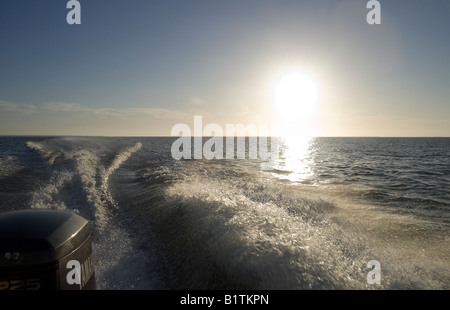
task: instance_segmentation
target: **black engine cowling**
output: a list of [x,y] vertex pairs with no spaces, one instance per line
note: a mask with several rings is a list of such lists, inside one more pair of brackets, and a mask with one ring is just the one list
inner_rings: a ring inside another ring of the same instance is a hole
[[92,254],[92,237],[89,222],[81,216],[67,211],[45,210],[24,210],[0,214],[0,290],[84,290],[96,288],[94,264]]

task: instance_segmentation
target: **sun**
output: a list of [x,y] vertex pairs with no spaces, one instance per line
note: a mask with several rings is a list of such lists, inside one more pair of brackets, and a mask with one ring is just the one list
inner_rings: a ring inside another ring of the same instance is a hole
[[308,74],[300,72],[290,72],[280,77],[273,89],[273,106],[275,114],[281,124],[286,127],[297,128],[306,126],[311,120],[317,108],[319,96],[319,89],[315,80]]

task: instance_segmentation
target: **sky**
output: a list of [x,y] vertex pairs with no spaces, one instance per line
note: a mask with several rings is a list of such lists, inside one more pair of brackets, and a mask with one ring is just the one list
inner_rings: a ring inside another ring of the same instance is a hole
[[0,135],[157,136],[170,136],[175,125],[184,123],[194,129],[194,116],[202,116],[203,126],[212,123],[226,128],[226,124],[280,124],[280,119],[274,112],[274,89],[281,78],[290,72],[300,72],[314,80],[319,95],[314,103],[314,114],[306,121],[308,134],[318,136],[450,136],[450,0],[402,0],[380,1],[381,24],[367,24],[366,16],[371,10],[363,0],[238,0],[166,0],[162,1],[142,0],[80,0],[81,24],[67,24],[66,16],[70,11],[65,0],[0,0]]

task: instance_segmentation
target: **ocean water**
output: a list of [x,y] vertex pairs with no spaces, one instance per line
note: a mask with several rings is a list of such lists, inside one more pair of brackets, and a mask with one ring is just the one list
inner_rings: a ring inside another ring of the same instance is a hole
[[[450,289],[450,138],[344,138],[278,139],[280,154],[275,160],[250,159],[176,160],[171,156],[171,146],[176,138],[40,137],[0,137],[0,212],[37,208],[70,210],[88,219],[92,223],[94,259],[98,289],[374,289]],[[380,263],[380,284],[368,284],[367,276],[371,270],[366,264],[373,259]]]

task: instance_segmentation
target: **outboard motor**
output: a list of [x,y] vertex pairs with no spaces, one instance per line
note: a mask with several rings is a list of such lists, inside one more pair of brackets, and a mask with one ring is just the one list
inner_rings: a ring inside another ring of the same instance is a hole
[[0,290],[80,290],[95,289],[96,285],[92,251],[91,233],[88,221],[82,217],[67,211],[44,210],[28,210],[8,212],[0,214]]

